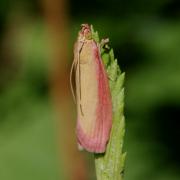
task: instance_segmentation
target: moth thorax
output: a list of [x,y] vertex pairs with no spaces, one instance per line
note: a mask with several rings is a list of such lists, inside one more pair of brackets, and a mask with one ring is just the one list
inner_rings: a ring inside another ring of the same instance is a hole
[[92,42],[91,40],[88,40],[84,45],[81,51],[80,58],[80,64],[85,64],[91,61],[93,57],[93,53]]

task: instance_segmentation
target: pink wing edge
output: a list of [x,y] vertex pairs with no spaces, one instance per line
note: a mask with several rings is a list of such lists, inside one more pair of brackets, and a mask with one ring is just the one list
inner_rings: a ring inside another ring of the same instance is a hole
[[95,62],[97,66],[96,73],[97,73],[98,89],[98,95],[99,99],[96,111],[97,116],[96,117],[96,122],[94,130],[93,137],[89,137],[83,130],[80,124],[78,119],[77,121],[76,133],[77,135],[78,143],[81,147],[90,152],[99,153],[105,153],[107,144],[110,137],[110,133],[112,125],[112,103],[108,80],[105,70],[97,44],[93,41],[93,50]]

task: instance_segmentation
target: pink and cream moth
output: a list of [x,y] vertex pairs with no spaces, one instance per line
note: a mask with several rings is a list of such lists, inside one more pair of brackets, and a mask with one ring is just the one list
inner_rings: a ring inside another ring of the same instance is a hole
[[[109,140],[112,123],[112,103],[110,90],[107,75],[102,61],[101,54],[100,45],[92,36],[91,27],[87,24],[83,24],[78,36],[77,40],[74,46],[74,59],[71,70],[71,87],[77,106],[77,123],[76,132],[79,146],[84,149],[90,152],[99,153],[105,152],[108,140]],[[74,93],[72,86],[72,74],[74,68],[75,74],[75,86],[76,92]]]

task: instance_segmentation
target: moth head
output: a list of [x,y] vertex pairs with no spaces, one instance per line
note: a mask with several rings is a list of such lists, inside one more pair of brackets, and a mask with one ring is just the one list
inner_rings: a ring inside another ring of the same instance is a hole
[[79,33],[79,39],[82,40],[88,40],[92,39],[92,34],[90,26],[87,24],[82,24],[81,27],[81,29]]
[[91,44],[95,42],[92,37],[91,26],[90,26],[87,24],[82,24],[81,27],[81,29],[79,33],[77,47],[79,56],[79,60],[80,64],[85,64],[91,61],[92,60],[93,52],[93,44]]

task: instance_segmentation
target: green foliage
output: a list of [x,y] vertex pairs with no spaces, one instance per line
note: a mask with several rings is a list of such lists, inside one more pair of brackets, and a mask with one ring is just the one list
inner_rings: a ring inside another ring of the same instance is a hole
[[[121,73],[121,71],[118,65],[117,61],[114,57],[114,54],[113,49],[108,49],[110,48],[105,46],[101,48],[101,54],[103,62],[106,68],[107,73],[109,78],[109,83],[112,97],[113,107],[113,121],[110,138],[107,147],[106,152],[103,154],[95,154],[95,158],[96,174],[98,180],[121,180],[123,179],[124,165],[126,153],[123,153],[123,144],[125,129],[124,106],[124,90],[123,86],[124,78],[124,73]],[[99,41],[98,33],[93,31],[93,37]]]
[[[108,34],[113,48],[123,71],[125,70],[127,74],[125,84],[126,82],[126,125],[125,148],[128,153],[126,160],[125,175],[124,180],[180,180],[179,161],[179,140],[177,135],[179,131],[178,120],[178,112],[175,114],[173,110],[180,107],[180,85],[179,81],[180,73],[180,53],[179,49],[180,41],[180,20],[178,5],[177,7],[178,0],[170,1],[154,0],[149,2],[137,0],[130,3],[127,1],[114,1],[110,2],[99,0],[89,4],[78,1],[72,1],[69,5],[73,8],[69,30],[70,31],[69,44],[69,64],[72,60],[72,50],[79,26],[83,22],[91,22],[96,28],[101,30],[101,34],[104,38]],[[48,98],[48,92],[42,96],[42,90],[46,85],[47,74],[50,63],[46,61],[48,56],[47,41],[44,31],[47,31],[43,15],[40,11],[39,4],[29,0],[27,5],[25,0],[15,1],[2,0],[0,8],[1,36],[0,67],[1,80],[6,83],[1,84],[0,101],[0,140],[1,144],[0,151],[0,179],[5,180],[18,180],[63,179],[58,171],[60,169],[55,162],[59,160],[55,154],[55,145],[49,145],[54,139],[53,135],[54,129],[52,124],[53,112],[50,111],[51,105],[42,98]],[[2,62],[6,62],[10,65],[8,60],[11,56],[13,64],[18,60],[18,66],[21,72],[8,68],[6,72]],[[102,52],[103,60],[107,66],[110,65],[104,61],[109,59],[109,54]],[[3,45],[6,37],[10,40],[10,43]],[[31,8],[33,4],[38,6],[34,12]],[[15,78],[8,78],[11,71]],[[20,73],[20,79],[17,83],[16,78]],[[12,50],[8,50],[7,46],[13,46]],[[13,55],[13,51],[17,52],[18,57]],[[163,111],[164,106],[170,107]],[[20,1],[25,3],[26,5],[21,4]],[[6,73],[3,75],[1,70]]]
[[[13,40],[10,45],[14,45],[14,51],[22,52],[17,63],[15,58],[12,60],[18,64],[19,70],[14,74],[15,78],[8,81],[7,85],[2,88],[0,92],[0,160],[0,179],[5,180],[50,180],[48,179],[59,180],[59,170],[61,174],[61,165],[59,168],[59,163],[57,159],[58,153],[57,151],[56,138],[53,121],[55,117],[53,115],[53,109],[51,103],[48,99],[48,96],[46,84],[48,83],[47,78],[47,65],[46,56],[44,52],[46,48],[46,44],[40,42],[44,41],[42,24],[38,21],[31,25],[25,26],[21,32],[16,34],[15,43]],[[2,75],[1,78],[5,78]]]

